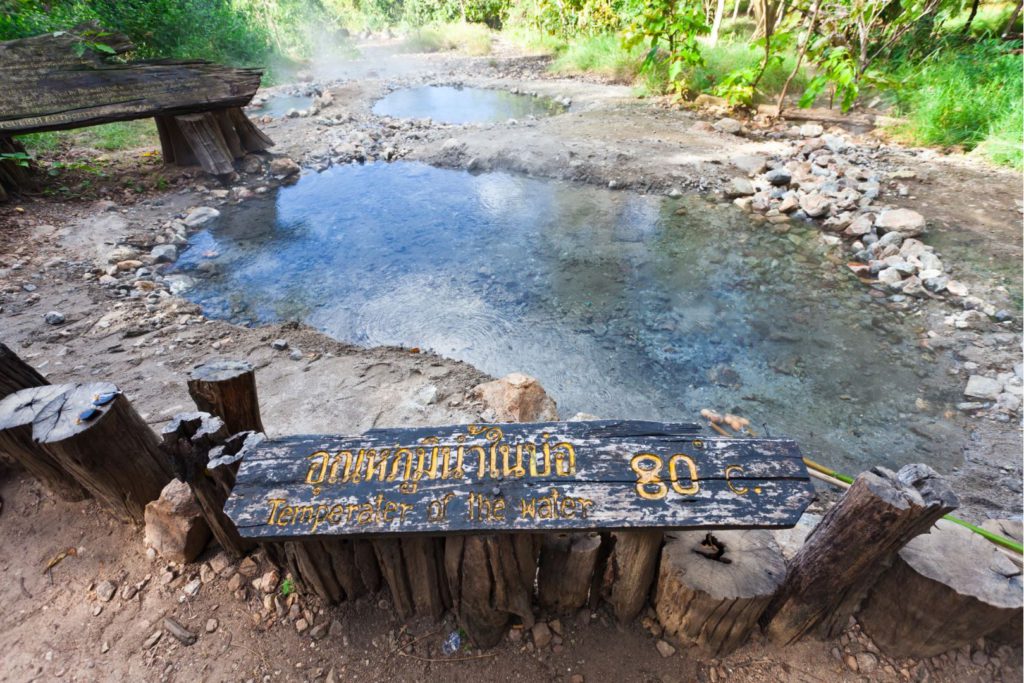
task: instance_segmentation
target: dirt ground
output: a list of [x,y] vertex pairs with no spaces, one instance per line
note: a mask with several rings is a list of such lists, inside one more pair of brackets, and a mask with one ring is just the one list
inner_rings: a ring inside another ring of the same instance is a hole
[[[313,599],[297,599],[312,628],[299,634],[292,617],[279,617],[250,582],[270,567],[258,553],[255,562],[223,563],[213,547],[197,563],[175,567],[145,554],[141,531],[113,521],[93,502],[70,504],[55,499],[22,472],[0,473],[0,605],[0,681],[297,681],[388,680],[571,681],[577,673],[587,681],[1020,681],[1022,649],[988,641],[926,661],[891,661],[853,626],[836,642],[805,641],[781,651],[756,641],[721,661],[705,661],[686,649],[663,658],[650,618],[622,627],[601,609],[558,616],[562,641],[538,652],[519,630],[495,650],[442,656],[441,641],[456,628],[452,621],[401,623],[393,617],[386,592],[339,607],[322,607]],[[463,363],[408,349],[351,347],[295,324],[246,328],[206,319],[196,306],[172,294],[156,300],[123,294],[99,282],[111,250],[128,244],[145,251],[162,239],[168,222],[197,206],[224,207],[239,200],[238,186],[258,192],[274,183],[263,176],[245,176],[224,186],[196,171],[166,169],[136,151],[110,155],[109,178],[76,188],[70,197],[32,197],[0,211],[0,338],[53,382],[101,379],[116,382],[154,429],[191,406],[184,377],[196,363],[217,356],[246,359],[256,364],[262,411],[269,435],[309,432],[357,433],[375,426],[450,424],[478,420],[481,408],[468,394],[486,376]],[[735,172],[729,161],[742,154],[771,154],[781,142],[769,135],[741,136],[718,133],[697,113],[634,97],[627,86],[546,76],[543,61],[500,50],[493,56],[393,55],[385,45],[364,48],[364,59],[314,67],[314,82],[335,96],[320,116],[278,119],[260,126],[278,142],[274,155],[286,154],[311,169],[328,165],[353,135],[377,158],[404,158],[477,170],[499,169],[656,193],[717,191]],[[864,142],[879,167],[914,169],[909,196],[892,200],[924,212],[938,235],[975,243],[979,256],[969,269],[977,283],[997,279],[1003,263],[1021,260],[1021,176],[974,160]],[[374,99],[393,87],[416,82],[452,82],[529,90],[573,100],[569,114],[548,119],[487,126],[383,125],[369,112]],[[988,513],[1020,517],[1020,423],[980,420],[962,469],[949,473],[975,520]],[[163,617],[173,617],[199,637],[188,647],[162,630]],[[115,596],[105,602],[95,590],[106,580],[116,584]],[[67,321],[55,327],[42,321],[51,309],[65,313]],[[45,574],[48,561],[71,548],[76,550]],[[1019,324],[1013,344],[999,350],[1019,357]],[[288,351],[273,350],[271,340],[287,339]]]

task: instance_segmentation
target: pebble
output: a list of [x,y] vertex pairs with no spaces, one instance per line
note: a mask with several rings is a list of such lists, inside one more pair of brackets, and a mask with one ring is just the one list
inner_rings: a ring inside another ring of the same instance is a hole
[[95,587],[95,592],[98,598],[104,602],[109,602],[113,597],[117,588],[116,584],[113,581],[105,580]]
[[993,400],[999,397],[1002,390],[1002,383],[995,379],[979,375],[972,375],[969,379],[963,393],[968,397],[986,400]]
[[304,618],[300,618],[295,621],[295,628],[298,633],[302,633],[306,631],[309,627],[309,622]]
[[49,311],[44,316],[44,323],[51,325],[58,325],[62,324],[67,320],[63,313],[56,311]]
[[728,198],[735,198],[749,196],[755,194],[755,189],[752,183],[749,179],[735,176],[725,190],[725,196]]
[[178,621],[170,617],[165,617],[163,620],[164,629],[174,637],[178,641],[187,646],[194,644],[198,638],[196,635],[189,631]]
[[183,588],[185,595],[189,597],[195,597],[198,593],[201,587],[202,583],[201,579],[197,577],[188,582]]
[[144,649],[150,649],[158,643],[162,637],[163,633],[162,631],[157,631],[152,634],[144,641],[143,646]]
[[737,119],[726,117],[719,120],[713,125],[714,129],[720,132],[732,134],[736,134],[742,131],[742,125]]
[[289,345],[288,340],[284,339],[276,339],[271,343],[271,347],[275,350],[282,351],[288,349]]
[[206,633],[212,633],[218,629],[219,625],[218,619],[211,618],[206,621],[205,628]]
[[162,244],[153,247],[150,253],[156,263],[172,263],[178,259],[178,250],[176,246],[172,244]]
[[531,629],[534,644],[538,649],[542,649],[546,647],[550,644],[552,637],[551,631],[547,623],[541,622],[537,622]]
[[198,207],[190,212],[183,221],[188,228],[197,228],[214,219],[220,216],[220,212],[216,209],[212,207]]
[[676,648],[665,640],[658,640],[656,644],[656,648],[661,656],[664,658],[672,657],[676,652]]
[[302,351],[298,349],[293,349],[289,354],[289,358],[294,361],[300,361],[303,359],[303,355]]

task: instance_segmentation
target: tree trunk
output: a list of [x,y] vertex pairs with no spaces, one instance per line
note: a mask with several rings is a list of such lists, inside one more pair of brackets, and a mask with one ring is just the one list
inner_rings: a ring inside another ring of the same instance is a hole
[[979,6],[979,0],[972,0],[971,10],[967,20],[962,28],[961,33],[964,36],[969,35],[970,29],[974,19],[975,19]]
[[735,0],[733,10],[732,19],[734,22],[738,20],[739,13],[741,4],[741,0]]
[[709,43],[711,47],[715,47],[717,44],[721,25],[724,12],[725,0],[717,0],[717,3],[710,34]]
[[621,531],[611,532],[612,549],[605,566],[600,591],[605,601],[610,604],[618,621],[624,624],[630,622],[640,613],[648,599],[658,566],[658,560],[664,535],[661,530],[644,530],[640,531]]
[[0,342],[0,400],[19,390],[46,385],[50,384],[40,373],[19,358],[16,353]]
[[[45,385],[13,392],[0,401],[0,452],[9,456],[54,494],[63,499],[74,502],[88,498],[89,494],[77,479],[57,460],[35,442],[32,437],[33,423],[39,415],[43,407],[74,385]],[[3,346],[0,350],[0,363],[4,360],[2,354]]]
[[245,431],[265,432],[261,419],[253,366],[245,361],[227,360],[214,360],[196,366],[190,374],[187,384],[191,396],[199,409],[217,416],[224,420],[229,435]]
[[1017,4],[1015,9],[1001,34],[1001,38],[1005,40],[1010,36],[1012,31],[1024,5],[1024,0],[1020,0]]
[[772,640],[788,644],[813,631],[833,638],[843,629],[865,595],[895,555],[908,541],[925,532],[940,518],[957,507],[957,499],[944,480],[926,465],[907,465],[895,473],[880,467],[861,474],[836,505],[832,507],[812,532],[789,566],[785,583],[762,617],[762,623]]
[[115,515],[141,525],[144,521],[144,508],[147,503],[158,498],[163,488],[172,478],[170,461],[160,448],[159,438],[142,419],[113,383],[89,383],[72,385],[43,408],[33,424],[33,439]]
[[792,82],[799,70],[813,36],[819,10],[820,6],[820,0],[815,0],[810,16],[806,35],[800,46],[796,62],[793,69],[787,78],[779,95],[777,103],[777,110],[775,116],[777,118],[781,117],[784,109],[784,103],[785,97]]
[[757,625],[759,617],[784,579],[786,571],[785,561],[770,532],[762,530],[725,531],[709,533],[704,531],[669,532],[662,553],[655,602],[658,618],[666,633],[677,638],[684,647],[695,646],[708,656],[715,658],[725,656],[745,643]]
[[240,462],[240,458],[235,462],[210,469],[210,460],[225,455],[236,456],[244,449],[247,436],[252,432],[230,436],[222,419],[201,411],[176,415],[161,431],[164,451],[171,457],[176,475],[190,485],[213,535],[222,548],[235,558],[240,558],[256,546],[253,542],[241,537],[235,524],[224,512],[224,505],[231,492]]
[[538,598],[541,607],[555,612],[566,613],[577,610],[586,604],[601,543],[600,534],[590,532],[586,533],[552,533],[542,535],[538,577]]
[[857,618],[864,630],[881,650],[896,658],[927,658],[970,643],[1013,621],[1020,622],[1024,603],[1020,568],[988,541],[956,523],[940,520],[932,530],[913,539],[899,552],[893,564],[873,588]]

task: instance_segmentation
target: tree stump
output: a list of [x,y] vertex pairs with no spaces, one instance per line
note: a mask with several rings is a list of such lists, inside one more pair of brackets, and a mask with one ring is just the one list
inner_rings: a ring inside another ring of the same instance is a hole
[[22,389],[48,385],[49,383],[43,376],[19,357],[8,347],[0,342],[0,400],[13,393]]
[[864,630],[885,653],[898,658],[924,658],[934,656],[972,642],[1015,620],[1019,623],[1024,605],[1024,587],[1019,567],[984,538],[953,522],[939,520],[931,532],[917,536],[899,551],[895,560],[871,591],[857,618]]
[[762,625],[774,641],[788,644],[813,631],[834,638],[857,610],[863,597],[903,546],[913,538],[928,531],[937,520],[957,507],[957,498],[942,479],[927,465],[907,465],[895,473],[881,467],[862,473],[835,506],[828,511],[790,563],[785,583],[762,616]]
[[450,536],[445,541],[445,567],[454,610],[461,626],[478,647],[489,648],[500,642],[512,617],[518,616],[526,628],[533,627],[534,621],[531,604],[537,565],[534,537],[528,534],[492,534],[486,535]]
[[378,539],[372,541],[384,582],[388,585],[396,611],[405,620],[415,615],[439,619],[452,602],[444,572],[444,543],[442,538],[426,537],[408,537],[399,539],[392,538]]
[[604,566],[603,576],[600,582],[600,594],[611,607],[618,621],[624,624],[634,620],[647,602],[658,566],[658,560],[664,535],[661,530],[644,530],[640,531],[617,531],[611,533],[611,552]]
[[538,576],[538,601],[543,608],[560,613],[574,612],[586,604],[601,544],[599,533],[553,533],[542,535]]
[[[190,485],[211,531],[220,546],[236,559],[242,557],[256,545],[252,541],[241,537],[234,523],[223,511],[225,502],[230,494],[247,439],[252,443],[251,431],[230,437],[222,419],[201,411],[176,415],[161,431],[163,449],[171,459],[176,475]],[[235,456],[234,462],[209,469],[211,453],[214,459]]]
[[[281,564],[288,567],[299,588],[304,592],[313,593],[329,604],[355,599],[376,591],[380,584],[379,568],[368,541],[323,537],[299,541],[269,542],[263,544],[271,555]],[[371,562],[366,563],[368,550]]]
[[113,383],[100,382],[71,385],[42,409],[33,424],[33,439],[98,500],[117,516],[143,525],[145,504],[159,497],[162,488],[172,479],[172,468],[168,458],[161,450],[159,439]]
[[75,502],[88,498],[89,494],[82,485],[65,467],[32,439],[32,425],[45,405],[74,385],[44,385],[17,391],[0,400],[0,452],[7,454],[53,493],[64,500]]
[[253,366],[245,361],[229,360],[213,360],[196,366],[190,374],[187,384],[189,392],[199,410],[210,413],[224,420],[229,435],[245,431],[265,432],[261,419]]
[[676,638],[685,646],[696,646],[710,658],[725,656],[745,643],[757,625],[759,617],[784,579],[786,571],[785,561],[770,532],[762,530],[724,530],[710,533],[703,531],[675,532],[667,534],[662,552],[655,601],[655,610],[665,633]]

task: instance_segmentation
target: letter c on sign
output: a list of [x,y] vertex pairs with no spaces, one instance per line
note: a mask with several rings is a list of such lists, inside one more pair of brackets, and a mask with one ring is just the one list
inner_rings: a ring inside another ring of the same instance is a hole
[[728,487],[735,493],[739,495],[744,495],[748,493],[749,489],[745,486],[737,487],[731,482],[731,473],[735,472],[740,474],[744,473],[742,467],[737,465],[726,466],[724,473]]

